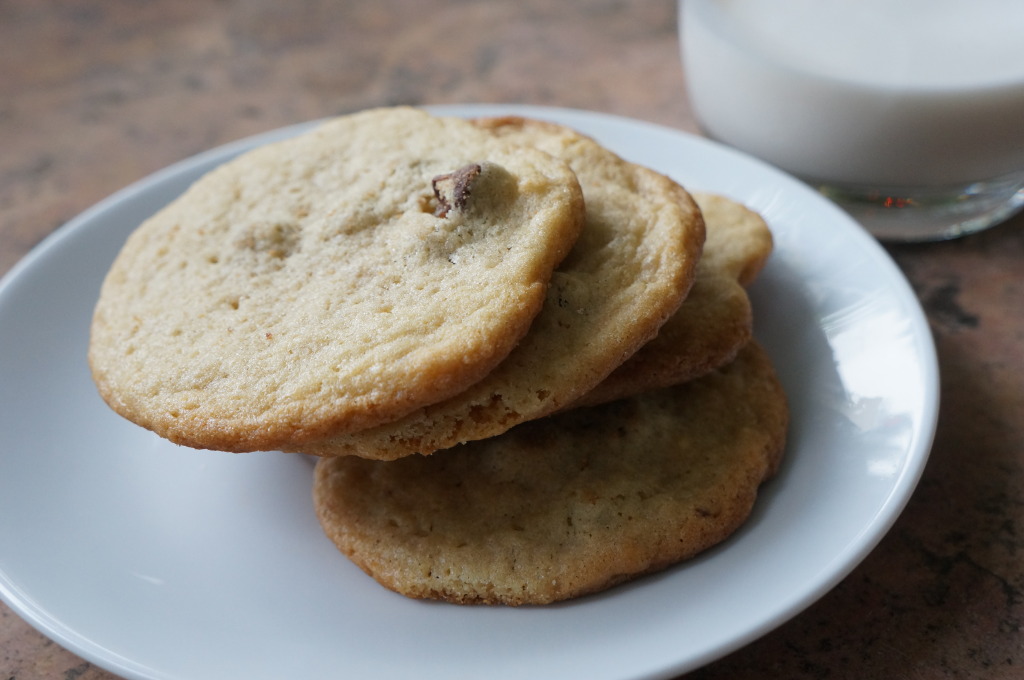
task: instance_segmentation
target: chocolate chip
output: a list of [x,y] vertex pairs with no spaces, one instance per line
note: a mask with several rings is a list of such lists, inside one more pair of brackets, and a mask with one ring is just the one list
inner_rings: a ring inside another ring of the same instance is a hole
[[453,172],[437,176],[432,179],[432,186],[437,202],[437,206],[434,212],[435,216],[445,218],[451,210],[461,210],[467,203],[474,180],[480,175],[482,168],[480,164],[474,163],[462,167]]

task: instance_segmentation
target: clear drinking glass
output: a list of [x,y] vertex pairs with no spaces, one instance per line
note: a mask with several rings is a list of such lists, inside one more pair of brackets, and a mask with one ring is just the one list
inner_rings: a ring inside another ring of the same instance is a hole
[[879,239],[913,241],[951,238],[995,225],[1024,207],[1024,3],[1019,0],[679,0],[681,49],[689,97],[697,120],[708,136],[755,155],[801,178],[841,205]]

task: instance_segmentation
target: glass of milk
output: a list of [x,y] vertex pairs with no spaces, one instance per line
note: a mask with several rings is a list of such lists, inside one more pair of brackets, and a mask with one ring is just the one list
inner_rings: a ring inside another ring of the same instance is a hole
[[697,120],[707,135],[761,158],[807,181],[844,207],[878,238],[889,240],[934,240],[954,237],[995,225],[1024,207],[1024,0],[679,0],[680,36],[689,97]]

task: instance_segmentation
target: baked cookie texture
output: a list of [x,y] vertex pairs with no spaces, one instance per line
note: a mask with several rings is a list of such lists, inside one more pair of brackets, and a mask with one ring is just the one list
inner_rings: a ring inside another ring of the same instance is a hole
[[682,306],[660,329],[659,334],[592,390],[579,399],[573,406],[594,405],[694,379],[732,360],[753,336],[753,315],[746,287],[753,283],[774,249],[772,234],[761,216],[743,205],[724,196],[694,191],[693,196],[702,212],[706,227],[706,241],[694,284]]
[[130,235],[104,282],[94,314],[88,358],[100,394],[116,412],[172,441],[193,447],[238,451],[286,448],[329,435],[374,426],[464,391],[498,365],[521,340],[544,303],[552,271],[572,248],[583,226],[584,204],[579,182],[567,164],[544,153],[509,143],[461,119],[439,118],[412,108],[371,110],[332,120],[301,136],[254,150],[212,171]]
[[770,360],[752,338],[752,313],[746,291],[772,251],[771,233],[759,215],[722,196],[689,193],[670,178],[632,163],[566,126],[514,117],[465,121],[398,106],[343,116],[301,136],[249,152],[209,173],[130,236],[105,279],[93,317],[88,358],[100,395],[121,415],[180,445],[229,451],[278,450],[317,454],[312,499],[323,530],[339,549],[383,585],[411,597],[503,605],[545,604],[592,593],[682,561],[726,539],[747,519],[760,489],[780,466],[790,413]]
[[552,413],[576,401],[658,333],[659,329],[679,308],[693,283],[705,238],[704,223],[698,208],[686,190],[664,175],[626,161],[588,137],[561,125],[513,117],[474,121],[480,130],[498,140],[541,150],[568,163],[579,179],[586,202],[586,224],[575,246],[553,274],[544,307],[516,349],[490,373],[468,389],[444,401],[427,405],[389,423],[306,443],[289,450],[324,456],[354,455],[379,460],[392,460],[414,454],[429,454],[465,442],[495,436],[520,423]]
[[581,408],[519,426],[497,438],[474,442],[431,456],[384,462],[351,457],[323,458],[316,465],[313,502],[326,534],[344,554],[381,584],[406,596],[455,602],[514,605],[544,604],[592,593],[684,560],[724,540],[748,518],[761,484],[776,473],[783,454],[788,418],[786,399],[770,361],[758,345],[751,342],[732,363],[697,380],[593,408]]

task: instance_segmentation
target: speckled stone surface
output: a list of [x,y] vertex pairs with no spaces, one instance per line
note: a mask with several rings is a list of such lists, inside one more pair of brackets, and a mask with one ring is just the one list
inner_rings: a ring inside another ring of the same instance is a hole
[[[0,1],[0,274],[6,271],[52,230],[105,196],[163,166],[218,144],[275,127],[376,105],[490,102],[545,104],[616,113],[694,131],[679,62],[674,0],[487,1],[389,0],[371,2],[236,0],[200,3],[126,0],[55,2]],[[696,679],[831,678],[930,680],[937,678],[1024,678],[1024,215],[989,231],[948,243],[888,247],[914,286],[935,332],[942,374],[942,413],[931,461],[910,504],[882,543],[846,580],[811,607],[768,635],[689,676]],[[113,676],[53,644],[0,604],[0,680],[110,680]]]

